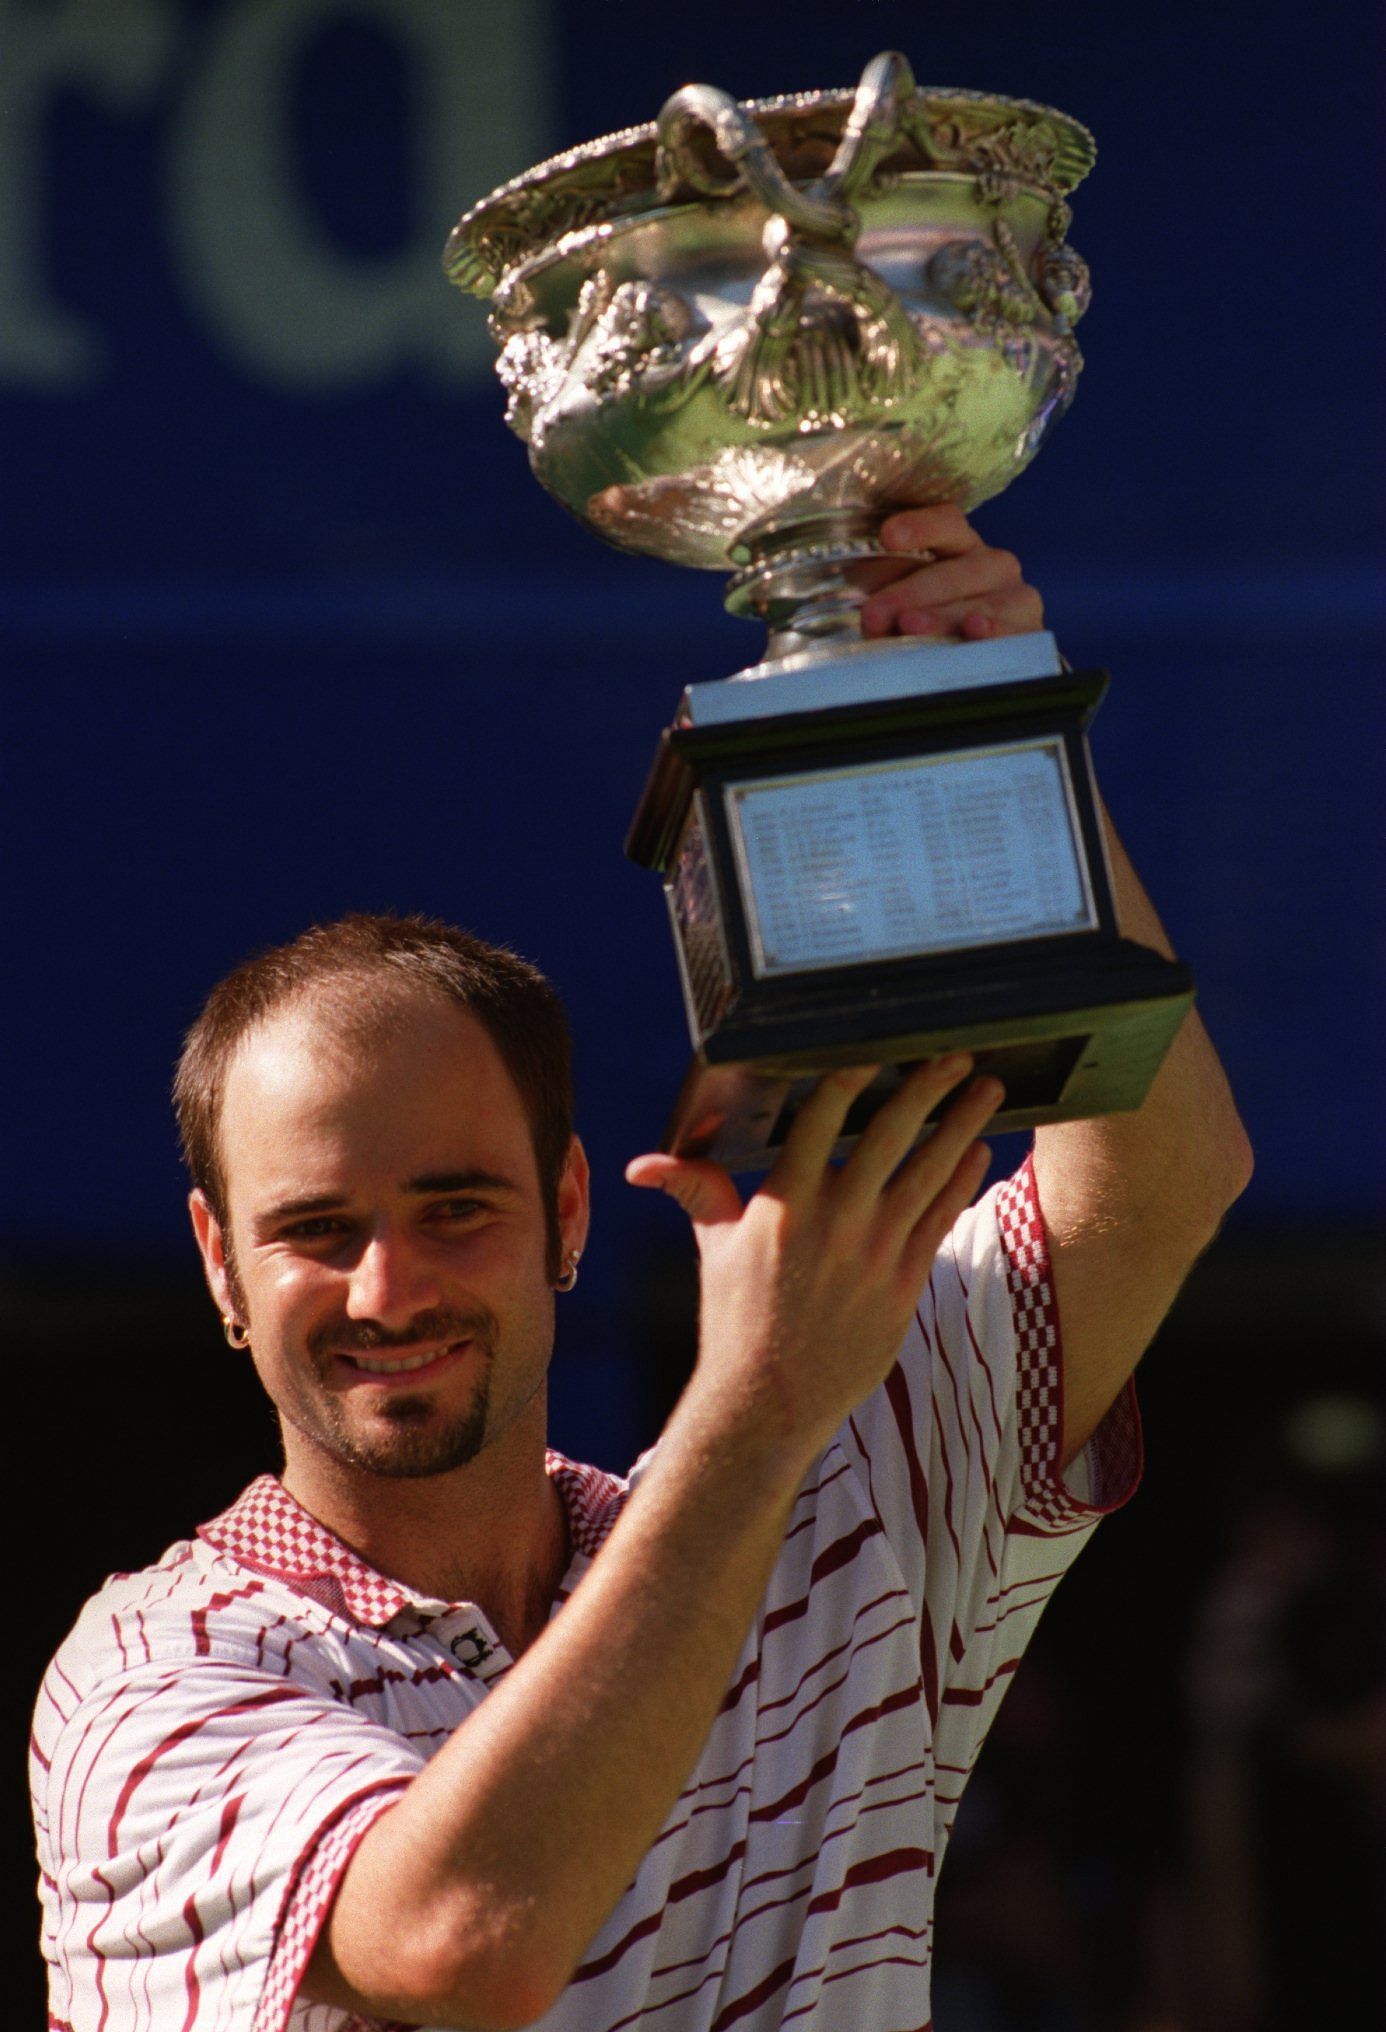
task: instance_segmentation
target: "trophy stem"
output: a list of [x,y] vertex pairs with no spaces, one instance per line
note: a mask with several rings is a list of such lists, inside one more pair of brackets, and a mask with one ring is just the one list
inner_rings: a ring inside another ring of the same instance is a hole
[[887,556],[899,559],[899,553],[887,551],[879,539],[880,513],[837,512],[800,520],[746,536],[731,552],[742,568],[730,579],[724,599],[726,610],[741,617],[763,621],[769,633],[769,652],[772,658],[827,639],[859,640],[859,610],[870,589],[856,582],[852,567]]

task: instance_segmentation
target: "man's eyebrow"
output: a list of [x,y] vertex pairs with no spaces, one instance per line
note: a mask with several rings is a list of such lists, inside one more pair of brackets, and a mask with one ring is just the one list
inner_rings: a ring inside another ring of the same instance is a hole
[[477,1167],[464,1170],[423,1174],[406,1182],[405,1190],[412,1193],[427,1194],[458,1194],[481,1189],[517,1194],[521,1191],[520,1185],[509,1177]]
[[[514,1195],[521,1195],[522,1187],[508,1176],[477,1167],[460,1170],[423,1174],[407,1181],[403,1190],[413,1194],[461,1194],[478,1190],[498,1191]],[[258,1211],[255,1217],[258,1222],[269,1225],[283,1220],[336,1211],[348,1204],[345,1196],[338,1194],[324,1194],[286,1199]]]
[[340,1195],[331,1194],[289,1199],[257,1211],[255,1218],[262,1223],[271,1223],[287,1218],[331,1211],[341,1207],[345,1203]]

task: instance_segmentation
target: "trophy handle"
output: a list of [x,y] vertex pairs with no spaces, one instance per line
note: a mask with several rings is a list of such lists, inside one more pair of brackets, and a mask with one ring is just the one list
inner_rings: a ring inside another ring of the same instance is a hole
[[[837,429],[843,414],[867,411],[910,392],[919,365],[915,333],[904,305],[883,278],[854,257],[861,221],[851,199],[867,190],[883,158],[895,146],[917,86],[905,56],[887,51],[873,59],[862,75],[832,163],[824,176],[800,187],[786,175],[752,113],[727,94],[705,84],[686,87],[667,100],[658,120],[657,179],[666,201],[683,186],[719,199],[746,187],[769,213],[762,240],[767,262],[744,315],[716,338],[709,363],[729,407],[752,425],[771,427],[790,419]],[[725,601],[731,612],[763,618],[780,649],[793,639],[857,632],[856,611],[865,595],[846,575],[848,565],[883,553],[876,531],[887,510],[831,511],[783,522],[773,517],[732,552],[743,568],[732,581]],[[733,167],[731,176],[719,176],[698,138],[710,133],[716,152]]]
[[[744,184],[770,212],[762,241],[768,262],[742,319],[718,340],[715,373],[726,386],[728,405],[752,425],[773,426],[790,417],[831,427],[842,415],[906,395],[918,363],[914,334],[906,309],[884,279],[853,258],[861,221],[849,199],[866,185],[899,133],[902,112],[915,93],[914,77],[904,56],[889,51],[872,60],[864,73],[832,165],[824,177],[800,188],[785,174],[752,114],[727,94],[706,85],[687,86],[667,101],[659,116],[657,170],[660,193],[670,199],[682,183],[709,196],[727,196]],[[717,151],[735,167],[731,178],[718,177],[695,146],[699,130],[709,130]]]
[[899,52],[887,51],[874,58],[863,72],[844,131],[825,181],[837,196],[848,200],[869,182],[882,156],[893,146],[901,131],[903,113],[915,95],[916,85],[910,62]]
[[[836,239],[850,223],[854,238],[857,222],[845,206],[828,197],[814,196],[811,187],[802,192],[785,175],[755,118],[731,96],[714,87],[694,83],[669,97],[659,115],[656,172],[659,193],[668,200],[682,183],[712,198],[730,196],[745,183],[766,207],[806,233]],[[721,179],[705,164],[694,142],[699,130],[710,130],[717,152],[735,166],[733,175]]]
[[[900,52],[885,52],[873,59],[862,75],[834,160],[825,176],[801,189],[785,175],[756,120],[740,103],[718,88],[694,83],[668,98],[657,122],[657,183],[666,200],[684,183],[708,196],[729,196],[745,182],[768,209],[802,233],[853,244],[860,224],[848,201],[869,180],[879,160],[900,135],[902,113],[917,89],[910,64]],[[699,129],[710,130],[717,152],[734,165],[734,174],[720,179],[704,162],[694,144]]]

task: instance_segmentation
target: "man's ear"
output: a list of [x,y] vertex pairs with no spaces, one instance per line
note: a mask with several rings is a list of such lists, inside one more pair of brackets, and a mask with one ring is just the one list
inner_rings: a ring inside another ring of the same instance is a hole
[[557,1212],[562,1254],[565,1258],[574,1249],[580,1254],[586,1246],[590,1214],[590,1177],[588,1161],[580,1138],[573,1136],[557,1193]]
[[224,1319],[236,1320],[237,1309],[226,1264],[225,1240],[220,1222],[202,1189],[194,1189],[189,1196],[189,1211],[206,1278],[214,1303]]

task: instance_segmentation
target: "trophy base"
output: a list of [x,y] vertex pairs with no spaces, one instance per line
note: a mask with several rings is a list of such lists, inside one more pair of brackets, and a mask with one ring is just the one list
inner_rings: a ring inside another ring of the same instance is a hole
[[961,1048],[1007,1088],[997,1131],[1131,1110],[1140,1104],[1195,992],[1188,969],[1120,936],[1086,732],[1108,683],[1105,672],[1063,669],[1047,634],[994,642],[915,648],[903,643],[795,656],[766,683],[738,679],[688,690],[679,719],[665,733],[626,845],[631,857],[662,872],[695,1055],[662,1147],[745,1170],[772,1162],[812,1081],[835,1065],[878,1065],[883,1070],[846,1119],[841,1154],[913,1064]]
[[845,1156],[871,1117],[917,1063],[950,1051],[969,1050],[979,1073],[994,1074],[1006,1087],[1006,1098],[991,1127],[997,1133],[1138,1108],[1195,994],[1189,969],[1129,941],[1115,940],[1102,952],[1037,964],[1030,953],[1008,960],[993,949],[979,972],[978,957],[928,965],[926,979],[892,992],[796,1010],[781,1008],[764,1021],[726,1024],[707,1033],[692,1061],[660,1147],[677,1155],[710,1158],[734,1171],[761,1170],[774,1161],[805,1095],[823,1073],[843,1064],[879,1063],[879,1077],[852,1103],[835,1156]]

